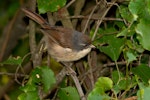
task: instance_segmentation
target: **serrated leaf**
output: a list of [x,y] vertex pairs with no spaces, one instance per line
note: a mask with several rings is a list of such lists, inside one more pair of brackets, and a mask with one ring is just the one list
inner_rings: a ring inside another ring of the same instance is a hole
[[10,56],[7,60],[1,63],[1,64],[5,64],[16,65],[20,65],[22,62],[22,58],[18,56],[19,57],[14,57]]
[[76,89],[77,88],[72,87],[68,86],[70,87],[62,88],[60,89],[58,93],[58,98],[59,96],[60,100],[80,100],[79,94],[78,93]]
[[[113,28],[109,28],[106,30],[104,30],[100,28],[98,31],[98,32],[97,36],[98,35],[94,42],[94,45],[102,52],[103,52],[110,57],[113,61],[117,61],[117,60],[119,57],[121,52],[124,45],[124,38],[117,38],[115,34],[109,34],[112,33],[117,33],[118,31]],[[100,38],[98,37],[103,36]],[[103,44],[103,46],[100,45]]]
[[104,36],[101,38],[101,42],[102,40],[105,44],[106,42],[106,46],[99,47],[100,51],[103,52],[109,56],[113,61],[117,61],[119,57],[122,50],[122,48],[124,45],[124,39],[122,38],[118,38],[114,35],[106,35],[108,36]]
[[146,65],[142,64],[137,67],[133,68],[132,67],[132,72],[136,75],[138,75],[145,83],[149,83],[148,82],[150,78],[150,67],[149,67]]
[[150,37],[149,39],[150,35],[149,32],[150,34],[150,27],[149,29],[150,25],[150,23],[149,25],[150,21],[142,19],[141,19],[139,24],[137,25],[136,32],[138,33],[138,37],[137,37],[140,43],[146,50],[150,50]]
[[52,84],[53,86],[55,82],[56,82],[54,74],[52,70],[46,66],[41,66],[43,67],[40,67],[41,72],[42,70],[41,77],[41,82],[42,82],[44,87],[44,91],[47,92],[52,86]]
[[66,4],[66,0],[37,0],[39,13],[45,13],[49,11],[54,12],[61,8],[62,7]]

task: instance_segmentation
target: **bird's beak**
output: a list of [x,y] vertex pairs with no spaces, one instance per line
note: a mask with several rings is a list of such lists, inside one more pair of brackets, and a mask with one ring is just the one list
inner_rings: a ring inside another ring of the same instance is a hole
[[91,44],[89,47],[92,48],[97,48],[95,46]]

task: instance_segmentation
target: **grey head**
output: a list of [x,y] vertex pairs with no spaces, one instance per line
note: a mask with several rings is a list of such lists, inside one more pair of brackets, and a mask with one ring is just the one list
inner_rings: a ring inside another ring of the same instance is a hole
[[73,48],[74,50],[78,51],[88,48],[89,45],[91,45],[91,41],[89,37],[86,35],[80,32],[74,30],[73,32],[75,33],[72,34],[72,38],[73,42],[72,41]]

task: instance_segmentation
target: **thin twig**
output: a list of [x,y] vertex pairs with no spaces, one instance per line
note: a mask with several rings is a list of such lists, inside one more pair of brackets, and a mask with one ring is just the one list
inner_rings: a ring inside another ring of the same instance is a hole
[[[125,21],[121,18],[116,18],[106,17],[104,18],[103,19],[105,21]],[[78,18],[83,19],[88,19],[90,17],[88,16],[79,15],[77,16],[71,16],[66,18],[68,18],[75,19],[77,18],[80,19]],[[96,17],[91,17],[92,20],[101,20],[102,18]]]
[[[25,73],[22,67],[22,64],[19,64],[15,72],[15,81],[19,84],[21,84],[21,82],[19,82],[17,77],[19,76],[17,75],[20,68],[22,72],[25,76]],[[30,53],[26,54],[22,59],[22,63],[26,58],[27,57],[32,53]]]
[[0,72],[0,75],[4,75],[13,76],[14,77],[15,76],[20,77],[24,77],[29,76],[24,74],[19,73],[21,74],[16,73],[18,74],[6,72]]
[[50,100],[56,100],[57,94],[59,90],[60,89],[56,89],[56,91],[52,99]]
[[86,100],[86,99],[83,92],[82,88],[78,79],[76,75],[76,73],[71,67],[72,65],[68,66],[64,66],[66,67],[66,69],[72,78],[75,84],[81,99],[82,100]]
[[96,28],[94,34],[92,38],[92,40],[94,40],[98,31],[99,27],[102,22],[103,19],[106,15],[110,9],[116,1],[117,0],[113,0],[112,3],[113,4],[109,6],[104,13],[101,18],[101,20],[98,20]]
[[67,8],[75,2],[77,0],[72,0],[66,5],[66,9]]
[[[108,67],[115,66],[117,64],[113,62],[111,63],[110,63],[102,65],[100,66],[102,67],[105,68],[103,67]],[[81,76],[80,75],[79,79],[84,79],[84,77],[86,77],[90,72],[90,70],[89,70]],[[116,63],[119,65],[126,65],[128,63],[125,61],[121,61]],[[100,71],[98,66],[92,69],[93,74],[95,71]]]
[[[35,22],[33,20],[29,20],[29,40],[30,50],[32,55],[31,56],[33,63],[33,65],[34,69],[37,65],[37,61],[36,56],[37,58],[36,47],[37,47],[36,44],[35,30]],[[34,12],[35,12],[36,8],[36,0],[32,0],[31,2],[30,0],[29,6],[30,10]]]
[[92,67],[90,55],[89,53],[88,58],[89,69],[90,67],[89,72],[90,70],[90,76],[92,88],[94,87],[94,78],[92,70],[93,68]]
[[84,33],[85,33],[86,30],[89,22],[94,12],[100,3],[100,0],[99,3],[95,6],[90,14],[88,19],[85,25],[85,27],[83,31],[81,32]]

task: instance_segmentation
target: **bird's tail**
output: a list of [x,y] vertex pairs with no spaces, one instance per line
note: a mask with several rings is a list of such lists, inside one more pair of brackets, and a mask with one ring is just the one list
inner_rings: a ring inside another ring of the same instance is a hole
[[49,23],[43,18],[38,14],[31,11],[27,9],[23,8],[22,9],[22,10],[25,14],[27,16],[31,19],[35,21],[36,22],[41,25],[41,27],[45,29],[49,29],[50,27]]

